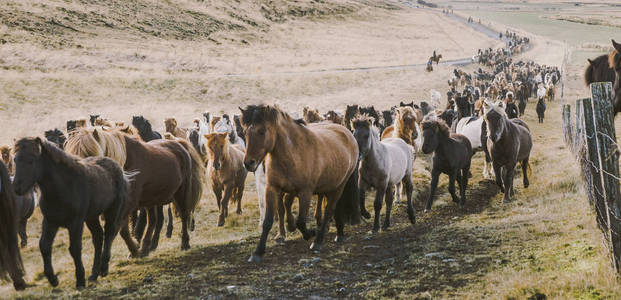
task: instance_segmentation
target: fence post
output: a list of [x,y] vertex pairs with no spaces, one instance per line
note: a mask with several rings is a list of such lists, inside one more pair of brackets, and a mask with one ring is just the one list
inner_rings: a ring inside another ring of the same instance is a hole
[[619,210],[621,202],[619,188],[619,155],[614,124],[612,86],[610,82],[598,82],[591,84],[591,87],[594,128],[594,138],[597,145],[597,162],[596,166],[600,170],[599,174],[602,193],[600,200],[604,201],[606,223],[608,232],[613,264],[618,273],[620,271],[621,249],[621,232],[620,215]]
[[570,147],[573,152],[573,129],[571,117],[571,109],[569,104],[563,104],[562,109],[562,117],[563,121],[562,123],[565,142],[566,145]]
[[592,103],[592,99],[586,98],[581,100],[583,113],[582,115],[584,139],[585,155],[584,159],[586,164],[585,172],[587,173],[587,187],[589,190],[589,201],[593,206],[596,212],[597,222],[605,236],[606,241],[609,243],[609,235],[606,212],[605,201],[600,199],[603,195],[601,179],[599,172],[599,158],[597,142],[595,135],[594,120]]

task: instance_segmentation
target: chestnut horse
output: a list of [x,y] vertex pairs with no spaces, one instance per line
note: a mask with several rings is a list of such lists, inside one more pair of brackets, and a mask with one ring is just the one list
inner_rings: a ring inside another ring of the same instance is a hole
[[166,130],[166,132],[170,133],[174,136],[180,138],[187,139],[187,129],[183,129],[179,127],[178,126],[177,120],[173,117],[169,118],[165,118],[164,122]]
[[209,157],[208,170],[213,191],[216,197],[219,213],[217,226],[223,226],[228,215],[228,208],[229,200],[237,204],[237,214],[242,214],[241,204],[247,173],[243,163],[244,153],[244,149],[239,145],[235,144],[231,144],[228,138],[228,133],[213,133],[205,135],[207,142],[207,149]]
[[259,262],[264,254],[266,241],[273,222],[273,213],[283,192],[299,198],[299,213],[296,224],[306,241],[315,235],[315,231],[306,229],[306,219],[310,206],[311,197],[315,194],[326,197],[326,205],[322,222],[314,242],[310,249],[319,252],[331,218],[335,219],[337,231],[336,242],[343,241],[344,225],[347,219],[354,222],[358,221],[360,217],[356,170],[359,153],[356,141],[351,132],[341,125],[326,122],[304,126],[296,122],[286,113],[275,106],[251,105],[244,109],[240,108],[242,115],[242,125],[245,131],[247,144],[244,164],[247,170],[254,172],[261,163],[265,163],[267,180],[265,196],[266,202],[265,218],[259,243],[248,262]]
[[16,209],[15,196],[8,171],[4,163],[0,162],[0,278],[6,278],[7,272],[10,277],[16,290],[22,290],[26,288],[26,284],[23,278],[25,272],[18,244],[17,231],[17,226],[15,213]]

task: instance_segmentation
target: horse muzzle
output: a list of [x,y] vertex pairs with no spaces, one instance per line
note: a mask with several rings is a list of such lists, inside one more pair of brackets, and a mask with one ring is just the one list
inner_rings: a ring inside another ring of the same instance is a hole
[[251,172],[255,172],[259,164],[256,160],[252,159],[253,160],[244,161],[244,165],[247,171]]

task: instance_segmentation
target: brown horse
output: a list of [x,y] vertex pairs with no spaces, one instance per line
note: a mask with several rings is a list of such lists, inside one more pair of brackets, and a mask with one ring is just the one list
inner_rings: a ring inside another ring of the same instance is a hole
[[308,107],[304,107],[303,110],[303,117],[305,122],[308,123],[316,123],[324,120],[324,119],[319,113],[317,109],[311,109]]
[[0,146],[0,158],[2,161],[6,166],[11,177],[12,176],[13,176],[15,172],[15,168],[11,148],[8,146]]
[[0,162],[0,278],[6,279],[8,274],[13,282],[15,290],[22,290],[26,288],[26,284],[23,278],[25,273],[20,252],[18,245],[16,216],[15,213],[16,209],[15,196],[8,171],[4,163]]
[[261,163],[265,163],[267,180],[266,191],[266,213],[259,245],[250,258],[248,262],[259,262],[264,254],[266,241],[273,222],[273,213],[283,192],[299,198],[299,213],[296,224],[306,241],[316,233],[306,228],[306,217],[310,207],[310,201],[313,194],[318,194],[326,197],[326,206],[320,229],[310,249],[319,252],[332,217],[335,219],[337,231],[336,242],[342,241],[345,221],[349,218],[354,222],[359,220],[360,216],[356,171],[359,154],[356,141],[351,132],[341,125],[327,123],[310,124],[306,126],[297,123],[286,113],[275,106],[251,105],[242,110],[242,120],[247,142],[244,164],[249,171],[255,171]]
[[431,56],[429,59],[429,60],[436,63],[437,64],[439,64],[440,59],[441,61],[442,55],[440,54],[435,56]]
[[[126,243],[133,257],[144,256],[156,248],[163,223],[163,213],[161,207],[153,208],[159,206],[173,202],[174,206],[182,221],[182,235],[181,250],[189,249],[189,238],[188,231],[194,210],[201,197],[205,173],[203,162],[190,143],[182,139],[172,140],[153,140],[147,143],[134,136],[127,135],[118,128],[106,133],[92,129],[79,131],[70,140],[75,139],[76,149],[66,151],[76,151],[81,156],[101,156],[106,153],[102,145],[106,139],[100,137],[111,135],[119,141],[117,151],[125,152],[125,162],[123,166],[126,171],[137,172],[133,179],[129,195],[129,200],[125,206],[120,234]],[[143,238],[140,251],[130,234],[127,219],[129,214],[139,208],[152,208],[148,210],[148,226],[147,231]],[[67,145],[75,143],[68,140]]]
[[183,129],[177,126],[177,120],[173,117],[170,118],[166,118],[164,121],[166,132],[170,133],[176,137],[180,138],[187,139],[187,129]]
[[609,82],[614,83],[615,81],[616,75],[614,67],[610,66],[609,61],[609,54],[603,54],[594,59],[587,59],[589,64],[584,73],[584,80],[587,87],[594,82]]
[[204,136],[207,140],[207,151],[209,156],[208,171],[213,191],[216,197],[219,213],[217,226],[223,226],[228,215],[228,208],[229,200],[237,204],[237,214],[242,214],[241,204],[247,173],[243,163],[244,157],[244,149],[239,145],[230,143],[228,139],[228,133],[212,133]]
[[336,124],[341,124],[342,126],[344,119],[344,117],[335,111],[333,110],[329,110],[324,116],[325,120],[331,121],[332,122]]
[[615,93],[614,106],[614,110],[615,114],[621,111],[621,44],[617,43],[613,39],[612,43],[615,50],[609,54],[609,66],[614,69],[616,73],[616,77],[614,83],[613,89]]

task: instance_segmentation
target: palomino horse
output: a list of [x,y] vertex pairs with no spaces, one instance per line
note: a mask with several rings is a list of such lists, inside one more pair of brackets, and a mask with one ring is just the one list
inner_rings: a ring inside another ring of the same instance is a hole
[[299,198],[299,213],[296,224],[306,241],[316,233],[306,228],[306,218],[313,193],[326,197],[326,206],[321,227],[310,249],[319,252],[330,221],[334,217],[337,229],[337,242],[343,241],[345,220],[358,221],[360,212],[357,189],[357,173],[358,149],[356,141],[351,132],[341,125],[326,123],[311,124],[304,126],[297,123],[286,113],[275,106],[251,105],[242,110],[242,125],[246,134],[247,147],[244,163],[248,171],[255,171],[261,163],[265,163],[267,180],[266,193],[266,210],[261,237],[257,248],[249,259],[250,262],[259,262],[264,254],[266,241],[273,222],[273,212],[283,192]]
[[213,133],[206,135],[209,160],[208,167],[209,176],[214,194],[215,194],[219,211],[217,226],[223,226],[228,215],[228,208],[229,200],[237,204],[237,214],[242,214],[241,204],[247,173],[243,163],[244,155],[244,149],[239,145],[230,143],[228,139],[228,133]]
[[177,121],[174,117],[169,117],[171,118],[165,118],[164,123],[166,130],[166,132],[170,133],[174,136],[178,138],[188,139],[187,138],[187,129],[183,129],[179,127]]
[[376,193],[374,204],[375,214],[373,232],[379,232],[379,221],[383,198],[386,203],[386,213],[382,229],[386,230],[390,225],[390,217],[393,201],[395,184],[402,183],[406,190],[407,204],[407,212],[411,223],[415,224],[415,215],[411,199],[413,190],[412,175],[412,168],[414,159],[413,150],[402,138],[388,138],[380,141],[378,129],[372,125],[373,119],[366,115],[362,115],[353,120],[354,136],[357,142],[361,157],[358,180],[360,190],[364,191],[367,187],[375,187]]
[[[126,134],[118,129],[107,132],[92,130],[84,130],[76,133],[75,142],[80,156],[92,156],[103,155],[103,150],[111,146],[101,146],[107,140],[102,136],[110,136],[119,142],[114,144],[118,148],[115,152],[123,152],[125,156],[124,170],[137,173],[133,178],[129,195],[129,199],[125,206],[121,231],[121,236],[125,241],[132,256],[144,256],[157,247],[158,238],[163,225],[163,214],[160,206],[173,202],[177,212],[180,216],[182,221],[182,231],[181,250],[189,249],[189,239],[188,230],[190,226],[193,212],[201,197],[205,173],[204,164],[199,156],[188,141],[182,139],[168,140],[154,140],[146,143],[135,137]],[[142,239],[141,250],[130,235],[126,217],[138,208],[156,208],[147,210],[148,224],[146,233]],[[71,151],[69,146],[74,143],[73,136],[67,143],[67,151]]]
[[[118,231],[123,207],[127,202],[129,183],[120,166],[111,159],[103,157],[91,157],[83,159],[63,151],[50,142],[36,138],[23,138],[16,142],[16,172],[14,183],[17,194],[27,193],[37,184],[41,191],[40,209],[43,216],[41,239],[39,244],[44,263],[44,272],[51,286],[58,286],[58,280],[53,270],[51,259],[53,242],[59,227],[68,228],[70,243],[69,249],[75,265],[76,287],[82,289],[85,285],[85,275],[81,257],[83,228],[85,221],[91,233],[94,247],[94,261],[89,281],[96,281],[99,275],[107,276],[111,245]],[[105,225],[103,231],[98,219],[103,213],[105,220]]]
[[504,202],[508,203],[513,192],[513,184],[514,172],[517,162],[521,163],[523,174],[523,184],[526,189],[529,185],[528,176],[527,172],[529,168],[529,158],[532,147],[532,138],[529,129],[524,121],[517,119],[508,119],[503,109],[496,103],[489,101],[485,101],[485,113],[484,117],[487,125],[487,145],[491,157],[497,183],[499,187],[504,194]]
[[[423,130],[424,142],[422,148],[423,153],[428,154],[433,152],[433,165],[431,174],[432,178],[429,193],[429,197],[426,205],[425,212],[430,211],[432,206],[434,194],[438,184],[439,175],[442,173],[449,175],[449,191],[454,202],[458,202],[462,207],[465,203],[465,193],[467,186],[472,154],[472,148],[470,142],[467,137],[459,134],[451,134],[449,128],[443,120],[439,119],[436,114],[432,113],[423,118]],[[460,197],[456,196],[455,185],[456,179],[460,188]]]
[[410,145],[414,147],[414,152],[419,151],[422,144],[422,137],[420,134],[420,128],[417,121],[418,121],[415,111],[411,107],[407,106],[405,107],[400,107],[396,109],[396,120],[395,124],[387,127],[382,133],[381,138],[383,140],[387,138],[400,138]]
[[[482,129],[484,125],[484,119],[481,117],[470,117],[466,118],[463,118],[457,123],[455,132],[464,136],[467,137],[470,142],[473,152],[473,156],[476,152],[481,151],[485,152],[483,148],[486,145],[481,137],[482,135]],[[490,178],[491,166],[488,170],[488,165],[491,161],[488,155],[485,155],[484,165],[483,170],[483,176],[485,179]]]
[[0,162],[0,277],[6,278],[7,272],[10,277],[16,290],[22,290],[26,288],[26,284],[23,278],[25,272],[24,269],[20,252],[18,245],[16,216],[15,215],[15,196],[8,171],[4,163]]
[[47,140],[56,144],[59,148],[64,149],[64,144],[66,141],[66,137],[62,131],[56,128],[52,130],[48,130],[44,132],[44,135]]

